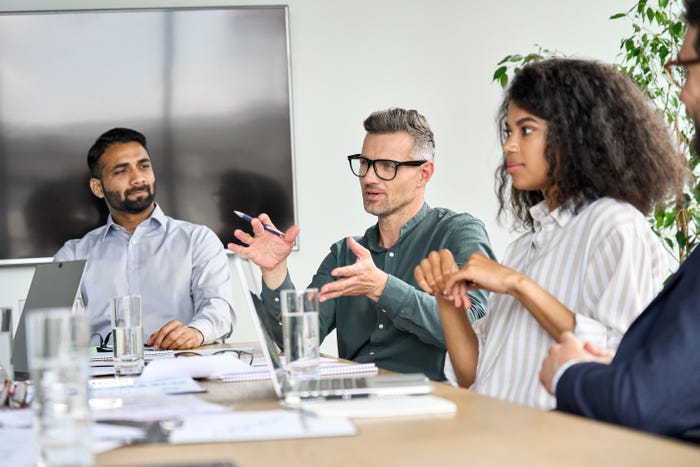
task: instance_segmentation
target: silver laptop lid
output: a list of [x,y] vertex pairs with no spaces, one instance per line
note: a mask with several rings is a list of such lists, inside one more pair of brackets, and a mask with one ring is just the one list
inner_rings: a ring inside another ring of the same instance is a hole
[[15,380],[29,379],[29,372],[26,343],[26,316],[34,310],[45,308],[72,308],[79,292],[86,261],[81,259],[76,261],[45,263],[37,265],[32,280],[20,318],[13,342],[13,353]]
[[236,279],[242,290],[246,305],[251,316],[266,364],[270,370],[270,374],[273,385],[278,398],[284,398],[284,390],[288,389],[286,375],[282,366],[275,344],[263,326],[258,315],[252,296],[253,293],[252,288],[249,284],[247,277],[253,273],[250,270],[250,262],[245,259],[245,264],[239,255],[233,255],[233,261]]

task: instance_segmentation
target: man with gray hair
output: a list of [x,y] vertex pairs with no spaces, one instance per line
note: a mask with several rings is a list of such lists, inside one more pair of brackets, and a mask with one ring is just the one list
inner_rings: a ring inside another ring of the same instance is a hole
[[[339,357],[359,362],[373,362],[379,367],[403,373],[420,372],[435,380],[442,380],[446,343],[434,298],[418,288],[412,271],[431,250],[446,248],[451,250],[460,268],[475,251],[494,258],[483,223],[469,214],[459,214],[443,208],[431,208],[424,201],[425,187],[434,173],[434,136],[425,118],[415,110],[394,108],[373,113],[363,122],[366,133],[361,153],[348,156],[351,171],[359,178],[365,211],[378,217],[378,223],[372,226],[359,238],[348,237],[335,243],[315,274],[309,287],[320,288],[320,340],[336,328]],[[261,317],[278,344],[282,343],[279,296],[281,290],[294,288],[286,263],[300,229],[292,225],[281,238],[263,229],[265,225],[274,226],[265,213],[252,220],[253,237],[238,229],[233,234],[248,247],[229,243],[229,250],[248,257],[261,268],[263,281]],[[472,306],[465,314],[472,321],[484,316],[486,308],[486,292],[479,290],[470,292]]]

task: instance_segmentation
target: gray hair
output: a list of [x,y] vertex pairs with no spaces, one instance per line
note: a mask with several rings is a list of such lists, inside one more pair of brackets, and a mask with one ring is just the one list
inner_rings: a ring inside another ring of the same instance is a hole
[[419,113],[415,110],[410,110],[399,108],[392,108],[374,112],[364,121],[364,127],[367,132],[376,134],[406,132],[413,137],[414,144],[413,145],[412,158],[416,160],[427,160],[431,161],[434,159],[435,145],[433,133],[424,116]]

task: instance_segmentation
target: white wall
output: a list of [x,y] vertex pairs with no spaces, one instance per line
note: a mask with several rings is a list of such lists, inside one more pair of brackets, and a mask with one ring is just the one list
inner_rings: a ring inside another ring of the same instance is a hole
[[[512,235],[495,221],[497,206],[493,190],[493,174],[500,156],[494,119],[501,95],[500,87],[490,81],[497,62],[508,53],[533,51],[534,43],[575,56],[615,61],[620,39],[630,31],[627,22],[607,20],[612,14],[628,10],[632,1],[612,0],[565,1],[559,0],[504,0],[492,2],[477,0],[289,0],[296,170],[297,219],[301,227],[300,248],[290,259],[290,267],[299,287],[309,280],[332,242],[346,235],[362,233],[375,219],[363,212],[357,180],[350,173],[344,155],[359,152],[364,134],[361,121],[374,110],[395,106],[416,108],[428,118],[437,138],[436,172],[427,190],[428,203],[474,214],[486,223],[496,254],[500,257]],[[114,0],[0,0],[0,11],[106,8],[264,4],[271,2],[255,0],[240,1]],[[0,305],[16,306],[17,299],[26,294],[32,274],[32,267],[0,267]],[[244,315],[238,340],[253,340],[249,322]]]

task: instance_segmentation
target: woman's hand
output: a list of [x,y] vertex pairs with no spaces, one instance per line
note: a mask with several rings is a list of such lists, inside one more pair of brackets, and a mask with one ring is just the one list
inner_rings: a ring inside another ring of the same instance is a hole
[[518,281],[523,277],[520,273],[502,265],[499,263],[479,253],[474,253],[463,267],[458,272],[451,274],[445,285],[448,292],[461,283],[466,283],[470,289],[484,289],[491,292],[502,293],[512,293]]
[[439,299],[453,300],[456,306],[467,308],[471,305],[467,292],[469,289],[465,282],[457,283],[451,287],[447,286],[449,280],[453,275],[459,271],[453,256],[450,251],[446,249],[436,251],[432,251],[414,270],[414,275],[419,286],[426,292],[436,296]]

